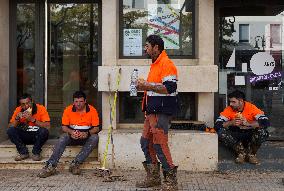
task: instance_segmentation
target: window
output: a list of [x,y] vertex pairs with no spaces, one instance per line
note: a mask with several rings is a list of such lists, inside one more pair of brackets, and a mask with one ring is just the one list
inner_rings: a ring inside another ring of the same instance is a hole
[[281,42],[281,31],[280,24],[271,24],[270,27],[270,32],[271,40],[273,44],[280,44]]
[[[144,119],[144,114],[141,110],[141,106],[142,102],[143,95],[144,94],[139,92],[137,97],[131,97],[128,92],[121,92],[119,95],[119,123],[143,123]],[[176,115],[174,116],[173,120],[196,120],[196,111],[195,102],[196,104],[195,97],[196,93],[179,93],[178,96],[178,111]]]
[[173,57],[190,58],[194,58],[194,0],[138,0],[120,0],[120,58],[143,58],[144,46],[146,37],[151,34],[156,34],[161,36],[165,43],[165,48],[169,56]]
[[239,42],[249,42],[249,24],[240,24],[239,27]]

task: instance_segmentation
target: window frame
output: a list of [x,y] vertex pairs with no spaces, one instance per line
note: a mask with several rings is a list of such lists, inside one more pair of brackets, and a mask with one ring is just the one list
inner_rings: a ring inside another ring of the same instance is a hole
[[[239,42],[242,43],[250,43],[250,25],[248,24],[239,24]],[[248,28],[248,39],[246,40],[241,40],[240,36],[241,38],[241,26],[247,26]]]
[[[123,13],[123,0],[119,0],[119,59],[146,59],[146,56],[124,56],[123,53]],[[192,14],[192,55],[168,55],[170,58],[175,59],[196,59],[196,52],[195,48],[196,48],[195,44],[196,36],[195,25],[196,19],[196,0],[192,0],[193,5],[191,6],[193,7]]]

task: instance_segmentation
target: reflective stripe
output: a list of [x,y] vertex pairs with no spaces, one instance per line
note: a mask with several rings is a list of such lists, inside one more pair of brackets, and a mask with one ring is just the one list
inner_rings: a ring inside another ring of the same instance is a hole
[[170,75],[172,76],[167,76],[162,79],[162,82],[169,81],[173,82],[177,82],[177,76],[175,75]]
[[221,121],[225,122],[229,120],[229,119],[221,115],[217,118],[216,123],[217,121]]
[[82,126],[74,125],[70,125],[70,128],[78,130],[84,130],[89,129],[92,127],[90,126]]
[[175,92],[170,94],[163,94],[157,93],[153,91],[147,91],[147,96],[175,96],[179,93]]
[[32,132],[37,131],[38,131],[39,127],[37,126],[28,126],[27,130],[25,131],[34,131]]
[[263,114],[259,114],[255,116],[256,120],[261,119],[269,119]]
[[151,82],[148,84],[153,85],[164,85],[161,83],[157,83]]

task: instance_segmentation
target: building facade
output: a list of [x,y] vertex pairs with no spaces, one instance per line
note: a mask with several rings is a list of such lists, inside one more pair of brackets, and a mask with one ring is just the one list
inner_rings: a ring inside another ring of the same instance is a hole
[[[116,113],[116,119],[113,125],[115,129],[134,128],[142,128],[143,114],[140,110],[141,96],[135,97],[129,97],[130,75],[134,68],[138,68],[139,76],[146,78],[151,62],[143,56],[144,41],[147,35],[155,33],[162,35],[165,41],[166,50],[177,66],[179,73],[178,90],[181,102],[179,112],[175,120],[194,120],[203,121],[212,126],[215,118],[227,102],[226,95],[235,88],[245,90],[248,100],[258,103],[258,106],[274,116],[272,123],[279,137],[283,137],[283,129],[279,114],[283,110],[282,75],[263,80],[265,83],[252,83],[246,80],[258,76],[273,73],[282,72],[283,26],[283,3],[279,1],[254,1],[247,3],[240,1],[218,0],[107,0],[100,1],[92,0],[9,0],[0,0],[0,7],[0,79],[1,127],[6,127],[10,116],[17,103],[17,96],[24,92],[31,93],[35,101],[46,105],[51,118],[52,128],[52,137],[58,137],[61,123],[61,115],[64,107],[72,102],[72,92],[78,89],[85,91],[88,98],[88,102],[98,108],[102,122],[102,129],[106,130],[110,124],[110,110],[109,97],[113,98],[117,80],[117,72],[121,67],[121,76]],[[275,66],[269,73],[255,74],[250,65],[251,57],[260,52],[272,55]],[[0,140],[6,140],[5,128],[0,128]],[[236,65],[231,67],[232,60]]]

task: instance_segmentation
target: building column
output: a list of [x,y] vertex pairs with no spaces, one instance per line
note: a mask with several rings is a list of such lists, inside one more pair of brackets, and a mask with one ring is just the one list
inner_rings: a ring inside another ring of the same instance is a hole
[[[196,5],[197,13],[197,33],[198,31],[197,40],[197,56],[199,60],[199,65],[214,65],[214,38],[215,40],[214,33],[214,0],[198,0]],[[214,93],[198,93],[198,106],[197,119],[205,122],[211,126],[214,124]]]
[[0,114],[1,118],[0,123],[0,141],[5,140],[7,136],[6,135],[6,131],[8,123],[9,107],[9,0],[1,0],[0,3],[0,43],[0,88],[1,86],[0,95]]
[[[118,16],[119,18],[118,11],[119,1],[113,0],[103,0],[102,3],[102,59],[102,66],[116,66],[118,61],[119,55],[119,33]],[[110,115],[111,109],[109,105],[109,92],[102,92],[102,128],[107,129],[110,124]],[[114,118],[113,127],[116,130],[116,121]],[[118,111],[119,103],[117,98],[116,111]],[[115,80],[112,80],[111,81],[111,85],[116,84]],[[114,94],[113,91],[111,100],[113,100]],[[119,114],[117,112],[115,117]],[[112,79],[116,78],[112,76]],[[109,79],[103,79],[107,81]],[[98,83],[103,83],[99,81]],[[113,101],[110,102],[113,103]]]

